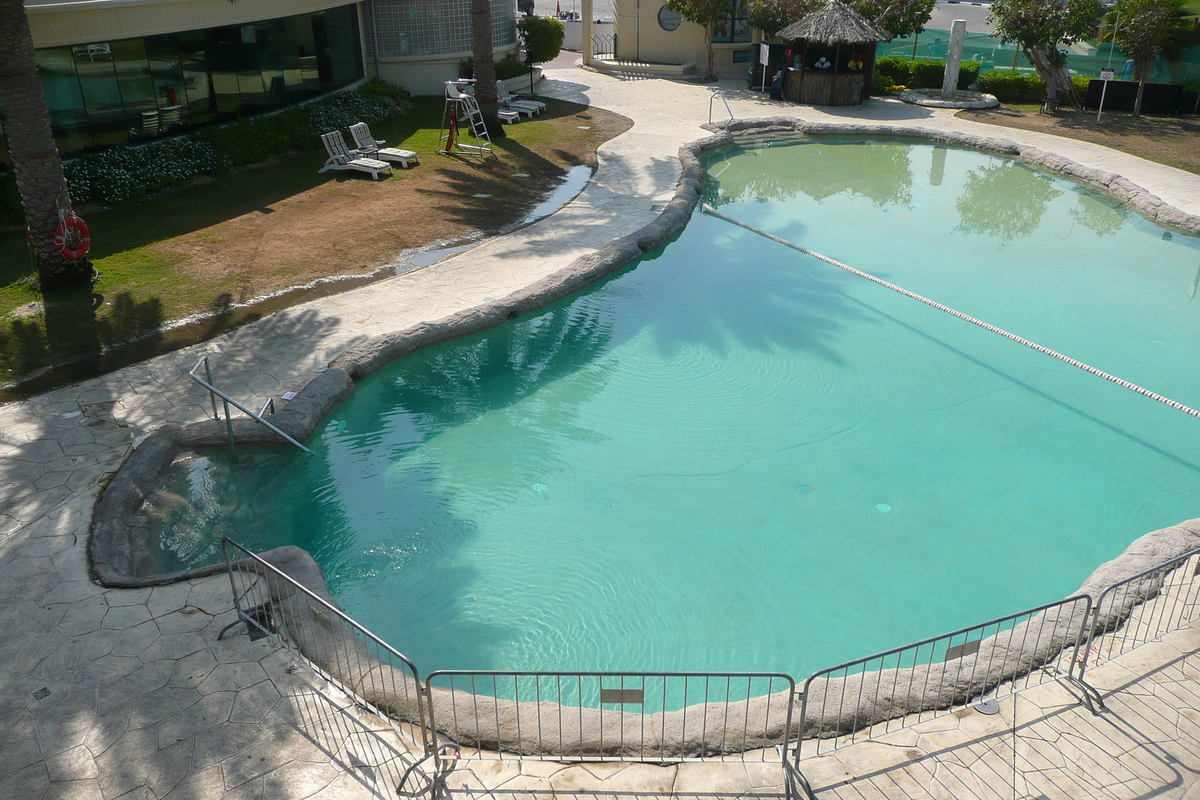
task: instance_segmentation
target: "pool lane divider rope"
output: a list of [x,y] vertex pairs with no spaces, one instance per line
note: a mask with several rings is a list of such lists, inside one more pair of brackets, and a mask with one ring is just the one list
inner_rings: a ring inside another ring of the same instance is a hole
[[708,204],[702,204],[701,208],[704,213],[730,223],[870,281],[1030,348],[1196,418],[1200,419],[1200,412],[1183,404],[1048,348],[973,317],[819,253],[811,250],[721,213]]

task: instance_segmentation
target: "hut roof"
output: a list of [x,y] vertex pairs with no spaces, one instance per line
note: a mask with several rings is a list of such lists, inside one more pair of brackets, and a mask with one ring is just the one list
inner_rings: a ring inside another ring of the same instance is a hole
[[824,44],[861,45],[883,41],[890,41],[891,35],[847,5],[837,0],[828,0],[825,5],[779,31],[777,37],[787,40],[803,39]]

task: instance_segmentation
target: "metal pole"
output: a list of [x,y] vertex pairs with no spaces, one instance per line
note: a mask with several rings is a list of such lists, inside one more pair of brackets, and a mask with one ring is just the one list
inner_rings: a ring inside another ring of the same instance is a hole
[[1112,41],[1110,44],[1110,51],[1106,67],[1111,68],[1111,64],[1114,50],[1116,49],[1116,35],[1119,28],[1119,4],[1116,9],[1116,17],[1112,37]]
[[1102,87],[1102,94],[1099,105],[1096,122],[1099,123],[1101,119],[1102,112],[1106,95],[1108,80],[1104,80]]
[[231,450],[232,460],[237,463],[237,455],[234,435],[228,401],[222,398],[224,409],[226,425]]
[[[209,386],[214,386],[211,370],[207,356],[203,356],[202,358],[204,362],[206,373],[206,379]],[[217,410],[215,393],[210,390],[210,400],[212,407],[213,419],[215,420],[220,418]]]

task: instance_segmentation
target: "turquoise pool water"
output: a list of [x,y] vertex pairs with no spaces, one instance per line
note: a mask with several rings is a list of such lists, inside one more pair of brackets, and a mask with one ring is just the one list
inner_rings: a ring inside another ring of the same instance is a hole
[[[1098,566],[1143,534],[1200,512],[1200,422],[719,220],[697,214],[676,242],[578,297],[488,333],[412,355],[368,379],[309,442],[317,457],[258,452],[234,468],[220,452],[179,462],[164,500],[163,542],[178,564],[213,561],[222,534],[259,549],[292,542],[313,552],[346,610],[415,660],[419,668],[702,670],[781,670],[801,676],[817,668],[1067,596]],[[1107,197],[1001,157],[916,143],[818,139],[749,143],[711,156],[712,193],[722,212],[870,272],[1193,406],[1199,405],[1200,245],[1149,224]]]

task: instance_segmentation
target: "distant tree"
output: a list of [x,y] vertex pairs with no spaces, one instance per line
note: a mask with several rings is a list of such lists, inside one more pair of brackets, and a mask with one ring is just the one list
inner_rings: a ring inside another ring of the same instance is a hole
[[761,31],[769,37],[773,36],[785,27],[797,21],[821,6],[823,0],[751,0],[748,4],[748,20],[751,26]]
[[0,0],[0,105],[8,147],[40,288],[43,292],[80,286],[88,283],[94,275],[90,260],[67,261],[58,253],[54,240],[60,210],[70,214],[72,207],[59,153],[51,131],[50,117],[35,61],[34,46],[23,0]]
[[496,77],[492,28],[491,0],[471,0],[472,28],[472,53],[475,82],[475,96],[480,108],[484,123],[491,136],[502,138],[505,134],[498,117],[499,107],[495,83]]
[[990,21],[995,25],[996,36],[1006,43],[1015,43],[1023,52],[1047,86],[1047,100],[1057,102],[1060,91],[1075,105],[1079,105],[1065,63],[1065,55],[1059,45],[1069,45],[1095,34],[1101,13],[1101,0],[996,0],[991,5]]
[[1178,50],[1186,41],[1194,26],[1195,18],[1186,8],[1187,0],[1119,0],[1104,18],[1100,31],[1100,42],[1115,42],[1120,52],[1134,61],[1135,78],[1139,83],[1133,115],[1140,116],[1146,81],[1152,71],[1155,56],[1168,55]]
[[554,60],[559,54],[565,35],[565,28],[560,20],[548,17],[530,17],[519,19],[516,26],[526,54],[526,63],[530,69],[530,92],[533,92],[533,65]]
[[712,42],[714,25],[733,16],[739,6],[739,0],[668,0],[667,7],[681,14],[684,19],[704,27],[705,31],[706,62],[704,79],[710,81],[716,79]]
[[897,38],[909,36],[920,32],[931,16],[935,0],[849,0],[848,4],[865,17],[871,20]]

